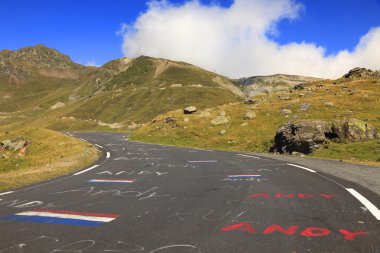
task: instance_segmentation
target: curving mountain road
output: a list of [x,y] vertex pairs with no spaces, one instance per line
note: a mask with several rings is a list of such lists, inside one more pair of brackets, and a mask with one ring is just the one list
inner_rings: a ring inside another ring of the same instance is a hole
[[145,144],[126,140],[119,133],[78,133],[74,135],[97,145],[104,155],[96,164],[80,171],[54,180],[0,194],[0,252],[40,253],[61,252],[85,253],[90,252],[192,253],[283,252],[296,253],[307,252],[347,252],[380,253],[380,213],[377,208],[380,204],[379,196],[358,185],[295,164],[291,164],[272,159],[241,153],[213,151]]

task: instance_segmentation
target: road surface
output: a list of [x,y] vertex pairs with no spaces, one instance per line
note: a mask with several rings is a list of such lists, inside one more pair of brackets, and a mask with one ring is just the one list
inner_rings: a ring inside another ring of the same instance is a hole
[[31,186],[0,193],[0,252],[34,252],[38,253],[61,252],[85,253],[92,252],[192,253],[286,252],[290,253],[313,252],[347,252],[380,253],[379,196],[356,184],[327,175],[303,166],[243,153],[213,151],[145,144],[126,140],[119,133],[77,133],[76,136],[97,145],[104,156],[92,166],[56,179]]

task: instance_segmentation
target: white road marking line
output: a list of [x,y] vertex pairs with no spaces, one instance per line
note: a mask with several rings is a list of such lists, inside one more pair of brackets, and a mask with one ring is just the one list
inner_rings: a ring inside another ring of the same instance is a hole
[[216,160],[204,160],[206,161],[201,160],[199,161],[188,161],[188,163],[215,163],[219,161]]
[[107,152],[106,157],[106,158],[110,158],[110,152]]
[[91,170],[99,166],[100,165],[95,165],[91,167],[82,171],[76,173],[73,175],[79,175],[86,172]]
[[253,156],[241,154],[236,154],[239,156],[247,157],[257,159],[262,159],[259,157]]
[[95,144],[94,145],[100,148],[103,148],[101,145]]
[[345,189],[349,192],[357,199],[373,214],[377,220],[380,220],[380,210],[366,198],[360,194],[360,193],[355,190],[351,188],[347,188]]
[[286,164],[288,165],[299,168],[306,170],[313,173],[315,173],[317,172],[313,170],[305,167],[289,163]]
[[7,191],[9,192],[0,193],[0,195],[4,195],[9,194],[15,192],[13,191]]

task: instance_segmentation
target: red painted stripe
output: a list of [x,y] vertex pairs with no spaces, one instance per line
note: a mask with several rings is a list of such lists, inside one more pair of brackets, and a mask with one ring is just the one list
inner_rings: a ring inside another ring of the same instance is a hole
[[99,217],[112,218],[118,218],[119,216],[120,215],[112,214],[92,213],[86,212],[79,212],[63,210],[52,210],[44,209],[40,209],[38,210],[34,210],[34,212],[44,212],[49,213],[66,214],[80,215],[87,216]]

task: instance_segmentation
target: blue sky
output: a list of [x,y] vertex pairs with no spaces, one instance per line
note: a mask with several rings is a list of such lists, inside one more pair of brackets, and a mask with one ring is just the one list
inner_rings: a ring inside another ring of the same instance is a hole
[[[74,60],[83,64],[94,62],[99,65],[103,64],[109,60],[123,56],[122,46],[126,39],[118,33],[123,23],[133,25],[139,16],[147,11],[146,1],[138,0],[70,0],[61,1],[41,0],[13,0],[13,1],[0,1],[0,31],[1,35],[0,44],[0,49],[16,49],[30,45],[43,44],[56,49],[68,55]],[[312,43],[325,48],[327,54],[336,53],[344,49],[353,50],[358,43],[360,38],[369,32],[371,27],[380,27],[380,0],[298,0],[304,7],[298,11],[298,17],[292,20],[284,19],[277,23],[277,35],[269,35],[270,39],[281,45],[293,42],[299,43],[303,42]],[[228,8],[233,2],[232,0],[208,1],[204,0],[200,2],[205,5],[216,4]],[[188,1],[183,0],[167,0],[179,6]]]

